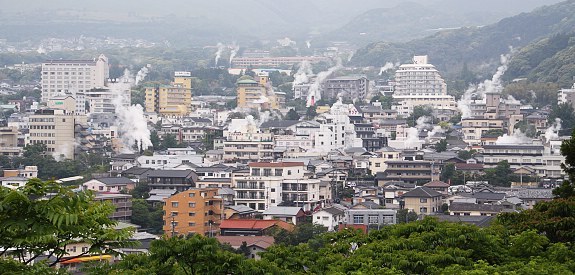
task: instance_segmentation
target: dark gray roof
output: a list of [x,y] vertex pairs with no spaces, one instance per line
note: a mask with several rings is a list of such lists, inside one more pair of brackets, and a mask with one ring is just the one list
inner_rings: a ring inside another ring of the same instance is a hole
[[485,227],[489,226],[496,216],[467,216],[447,215],[435,215],[437,216],[432,216],[434,217],[441,221],[472,224],[476,225],[480,227]]
[[472,194],[471,197],[482,200],[499,200],[503,199],[506,195],[505,193],[499,193],[491,192],[485,191],[487,192],[477,192]]
[[543,150],[544,148],[544,146],[540,145],[521,145],[511,144],[507,144],[505,145],[484,145],[483,148],[486,149],[536,149]]
[[134,183],[134,182],[127,178],[121,177],[112,177],[108,178],[102,178],[94,179],[101,182],[107,185],[124,185]]
[[493,212],[497,212],[497,213],[502,211],[506,208],[502,205],[478,204],[468,203],[452,203],[449,208],[452,211],[474,211]]
[[122,171],[122,175],[123,174],[141,175],[147,172],[152,170],[151,168],[133,167],[130,168],[126,170]]
[[534,189],[527,188],[512,192],[508,192],[508,194],[517,196],[518,198],[523,199],[551,199],[553,198],[552,189],[548,189],[538,188]]
[[189,177],[195,173],[191,170],[153,170],[148,173],[148,177],[156,177],[175,178],[182,178]]
[[198,167],[194,170],[198,173],[203,172],[218,172],[222,171],[227,172],[225,171],[231,172],[233,169],[233,167],[231,167],[224,165],[217,164],[209,167]]
[[227,206],[227,208],[231,209],[239,213],[240,214],[246,214],[253,213],[257,212],[253,209],[245,205],[233,205],[231,206]]
[[402,197],[413,197],[426,198],[430,198],[440,196],[442,196],[442,194],[432,189],[431,189],[427,187],[421,186],[409,191],[402,195]]
[[331,207],[322,209],[324,211],[329,213],[333,215],[342,215],[344,214],[344,210],[343,212],[342,210],[335,207]]
[[295,120],[275,120],[271,121],[267,121],[263,123],[262,124],[260,127],[261,129],[274,128],[286,128],[294,125],[300,122],[301,121]]

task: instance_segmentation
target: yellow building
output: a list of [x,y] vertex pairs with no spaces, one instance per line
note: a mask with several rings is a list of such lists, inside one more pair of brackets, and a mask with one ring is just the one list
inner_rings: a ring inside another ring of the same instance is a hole
[[285,104],[285,94],[281,93],[274,93],[267,73],[262,73],[257,76],[257,81],[248,78],[237,81],[237,107],[247,109],[276,110],[281,108],[281,106]]
[[145,95],[146,97],[146,112],[154,112],[161,115],[168,116],[187,116],[191,111],[192,93],[191,88],[192,84],[190,72],[175,72],[174,82],[169,85],[159,85],[147,87]]

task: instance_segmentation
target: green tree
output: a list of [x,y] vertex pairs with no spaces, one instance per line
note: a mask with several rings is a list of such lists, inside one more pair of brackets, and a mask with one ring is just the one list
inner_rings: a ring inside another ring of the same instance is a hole
[[48,252],[49,265],[54,266],[68,255],[66,246],[76,243],[86,243],[90,245],[90,249],[70,258],[75,258],[93,254],[119,254],[116,249],[133,245],[128,239],[132,233],[131,229],[115,229],[116,222],[108,218],[114,211],[113,206],[105,203],[94,202],[92,193],[88,191],[75,192],[52,181],[42,181],[38,179],[32,179],[23,187],[15,190],[0,186],[0,255],[4,255],[9,250],[13,248],[20,261],[27,264]]
[[485,174],[483,178],[491,184],[495,186],[499,186],[508,187],[511,185],[511,181],[515,180],[516,177],[510,167],[510,164],[506,160],[498,162],[496,168],[489,168],[484,170]]
[[428,117],[432,117],[433,113],[433,109],[429,106],[425,105],[423,106],[415,106],[412,113],[411,114],[407,119],[408,124],[410,127],[414,127],[416,123],[416,122],[419,118],[424,116]]
[[371,98],[370,102],[373,102],[371,103],[378,101],[380,102],[383,109],[391,109],[392,106],[394,102],[392,96],[377,95]]
[[441,171],[440,178],[441,181],[446,182],[450,182],[450,179],[454,177],[456,171],[455,170],[455,165],[452,163],[448,163],[444,165]]
[[457,155],[459,159],[467,160],[473,157],[477,152],[476,150],[472,149],[470,150],[462,150],[458,151]]
[[443,152],[447,150],[448,143],[446,139],[441,139],[435,146],[436,153],[437,152]]
[[413,211],[409,211],[406,209],[401,209],[397,211],[396,218],[398,223],[404,223],[409,222],[416,221],[418,218],[417,214]]
[[300,115],[297,113],[295,109],[290,109],[287,114],[286,117],[287,120],[298,120],[300,119]]
[[307,106],[306,117],[309,120],[311,120],[317,116],[317,107],[315,106],[309,106],[308,108]]
[[575,122],[575,111],[573,107],[568,103],[563,103],[552,107],[551,111],[548,117],[549,123],[554,123],[556,118],[561,119],[562,129],[560,132],[561,135],[567,135],[574,130]]

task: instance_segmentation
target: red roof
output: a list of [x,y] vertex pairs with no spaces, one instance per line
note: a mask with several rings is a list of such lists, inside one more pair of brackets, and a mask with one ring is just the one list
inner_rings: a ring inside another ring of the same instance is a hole
[[225,219],[220,225],[220,229],[250,229],[263,230],[274,226],[278,226],[289,231],[293,230],[293,225],[283,221],[277,220],[266,220],[244,219]]
[[251,167],[291,167],[304,166],[304,163],[302,162],[254,162],[247,164]]

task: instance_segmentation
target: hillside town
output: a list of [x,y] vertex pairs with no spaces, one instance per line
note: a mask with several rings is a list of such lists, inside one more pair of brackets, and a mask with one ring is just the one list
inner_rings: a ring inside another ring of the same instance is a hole
[[[534,73],[520,75],[522,58],[536,58],[529,47],[518,50],[510,46],[471,72],[465,60],[457,63],[457,73],[444,70],[446,62],[427,51],[411,53],[409,59],[377,61],[383,66],[361,66],[354,55],[363,54],[351,41],[331,41],[311,49],[311,40],[301,47],[285,36],[272,46],[216,43],[200,48],[207,57],[188,67],[162,58],[142,55],[129,64],[119,59],[116,51],[131,48],[149,50],[159,46],[172,50],[170,44],[135,38],[100,38],[83,36],[79,39],[53,38],[15,43],[0,38],[0,54],[16,55],[39,54],[43,60],[5,64],[0,69],[0,223],[0,266],[17,267],[25,274],[41,274],[58,269],[75,274],[120,274],[161,273],[163,263],[167,274],[210,274],[255,273],[259,274],[350,273],[382,274],[396,269],[409,274],[461,273],[459,252],[453,252],[443,270],[432,268],[439,260],[393,262],[391,255],[368,268],[348,262],[376,240],[382,242],[367,254],[378,256],[390,251],[412,249],[408,239],[423,238],[420,243],[456,247],[485,242],[496,226],[506,229],[497,245],[505,244],[517,259],[534,259],[572,240],[570,224],[555,220],[575,215],[570,201],[562,208],[548,206],[571,200],[574,196],[575,112],[575,72],[556,69],[557,81],[533,82]],[[188,240],[204,244],[203,248],[163,257],[162,247],[189,249]],[[202,257],[187,261],[185,257],[210,250],[215,264],[202,266]],[[538,252],[513,246],[526,238],[541,243]],[[331,255],[314,268],[306,257],[319,252]],[[487,253],[470,261],[496,266]],[[282,262],[291,253],[300,253],[294,265]],[[423,234],[433,232],[451,237],[437,241]],[[385,240],[401,239],[403,243],[382,248]],[[540,46],[563,38],[558,35],[536,45]],[[96,266],[101,263],[116,264],[115,270]],[[140,269],[151,258],[156,266]],[[532,219],[546,220],[547,224],[539,227]],[[329,269],[344,258],[347,265]],[[226,269],[228,259],[236,270]],[[476,265],[466,271],[488,267]]]

